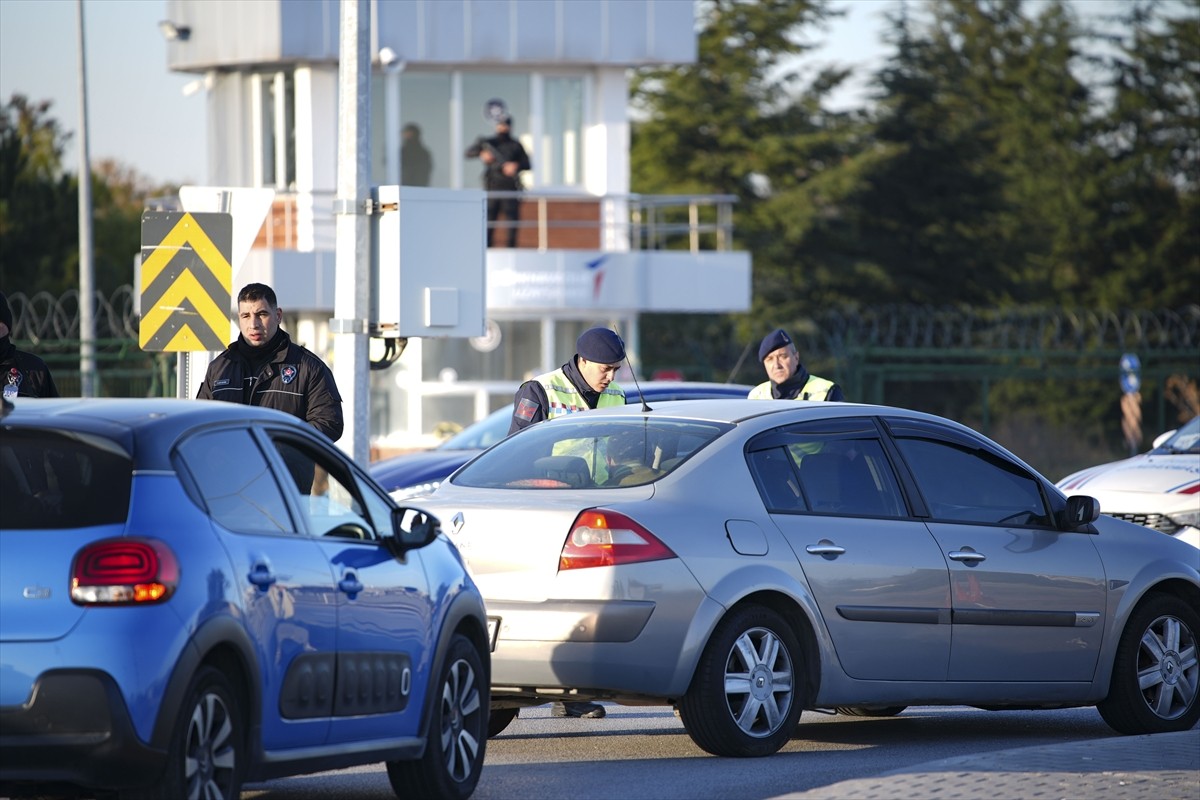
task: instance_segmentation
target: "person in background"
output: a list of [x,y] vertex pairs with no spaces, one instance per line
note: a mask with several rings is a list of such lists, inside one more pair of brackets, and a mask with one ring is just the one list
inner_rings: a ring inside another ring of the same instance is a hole
[[10,401],[18,397],[45,398],[55,398],[60,396],[47,365],[39,356],[17,349],[11,340],[11,331],[13,324],[13,315],[5,293],[0,292],[0,374],[3,378],[3,399]]
[[788,333],[781,328],[767,335],[759,346],[758,356],[766,371],[769,380],[753,388],[748,395],[748,399],[783,399],[825,401],[844,401],[845,397],[841,387],[832,381],[810,374],[800,361],[798,351]]
[[[513,417],[510,426],[509,434],[543,421],[600,407],[625,405],[624,391],[613,380],[625,357],[624,343],[613,330],[596,326],[583,332],[576,342],[576,354],[558,369],[538,376],[522,384],[515,393]],[[553,703],[551,714],[557,717],[603,718],[607,712],[599,703],[566,701]]]
[[331,371],[321,359],[306,348],[293,342],[288,333],[280,328],[283,313],[278,304],[275,292],[266,284],[252,283],[242,288],[238,295],[238,323],[241,332],[237,340],[211,362],[197,393],[197,399],[210,399],[278,409],[307,422],[334,442],[341,437],[344,425],[342,400]]
[[[495,122],[495,135],[491,137],[480,137],[466,151],[466,158],[478,158],[485,166],[483,177],[483,188],[489,192],[516,192],[522,189],[520,172],[532,169],[529,156],[519,141],[511,136],[511,115],[503,114]],[[489,194],[487,201],[487,246],[491,248],[493,241],[494,222],[502,215],[508,223],[507,247],[516,248],[521,200],[517,196],[494,197]]]
[[412,122],[403,127],[402,132],[401,161],[401,184],[411,186],[429,186],[433,169],[432,157],[430,152],[424,145],[421,139],[421,128]]

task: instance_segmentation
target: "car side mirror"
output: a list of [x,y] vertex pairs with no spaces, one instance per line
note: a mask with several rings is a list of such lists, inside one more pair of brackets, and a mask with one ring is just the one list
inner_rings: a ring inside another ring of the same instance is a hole
[[1100,503],[1096,498],[1085,495],[1074,495],[1067,498],[1066,507],[1059,514],[1058,522],[1060,530],[1071,531],[1084,530],[1099,518],[1100,512]]
[[392,536],[387,538],[391,550],[396,557],[402,557],[405,552],[426,546],[436,539],[441,532],[440,521],[434,516],[419,509],[400,506],[392,510]]

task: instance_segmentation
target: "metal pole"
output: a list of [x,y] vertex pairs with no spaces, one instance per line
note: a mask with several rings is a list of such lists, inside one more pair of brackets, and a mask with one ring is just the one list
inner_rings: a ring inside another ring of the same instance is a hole
[[94,305],[92,208],[90,164],[88,148],[88,122],[84,20],[83,0],[77,0],[77,10],[80,126],[79,131],[79,175],[78,179],[79,253],[80,368],[80,397],[94,397],[96,393],[95,334]]
[[341,0],[339,60],[337,196],[334,205],[336,218],[335,319],[331,320],[331,330],[334,334],[334,375],[343,399],[345,426],[339,445],[356,461],[365,466],[369,460],[369,401],[368,324],[371,286],[369,237],[370,77],[369,43],[370,13],[368,0]]

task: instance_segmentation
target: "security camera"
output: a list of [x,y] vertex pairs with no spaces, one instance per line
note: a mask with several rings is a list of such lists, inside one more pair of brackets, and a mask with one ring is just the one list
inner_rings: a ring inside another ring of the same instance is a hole
[[384,70],[389,72],[398,71],[402,71],[405,65],[404,61],[400,60],[399,56],[393,48],[385,46],[378,51],[378,59],[380,64]]

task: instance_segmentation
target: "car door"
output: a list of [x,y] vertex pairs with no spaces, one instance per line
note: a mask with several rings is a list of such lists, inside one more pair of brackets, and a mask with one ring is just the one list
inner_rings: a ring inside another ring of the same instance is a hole
[[265,751],[323,744],[328,734],[338,630],[336,593],[329,561],[311,537],[300,532],[283,490],[260,444],[245,427],[204,431],[181,442],[177,450],[198,495],[225,544],[232,564],[232,586],[225,586],[226,575],[211,575],[213,602],[221,602],[226,594],[242,608],[245,626],[257,650],[261,704],[261,742]]
[[1106,596],[1105,573],[1090,533],[1058,531],[1040,478],[985,441],[936,422],[890,420],[889,426],[927,508],[926,524],[948,560],[952,590],[953,641],[948,679],[962,681],[1087,681],[1093,678],[1102,638]]
[[317,545],[333,570],[338,624],[336,678],[329,743],[377,740],[416,735],[432,656],[431,639],[435,636],[428,584],[419,552],[410,552],[398,560],[382,541],[392,533],[391,502],[352,468],[339,451],[281,431],[270,432],[270,441],[296,483],[302,527]]
[[798,558],[847,676],[864,680],[944,680],[950,655],[951,637],[947,567],[940,548],[923,522],[911,518],[876,424],[869,418],[843,418],[800,424],[758,435],[747,447],[747,457],[768,511]]

